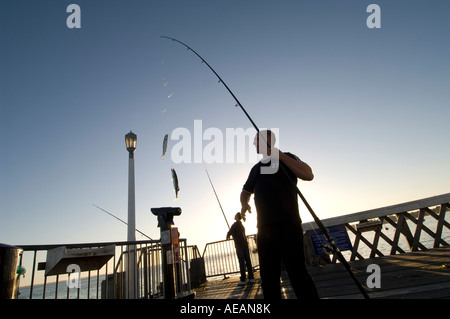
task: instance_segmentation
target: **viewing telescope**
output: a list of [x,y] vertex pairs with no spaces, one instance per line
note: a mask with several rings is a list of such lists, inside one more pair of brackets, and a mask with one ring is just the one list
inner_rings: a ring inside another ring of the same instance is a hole
[[159,227],[163,230],[169,229],[171,225],[174,225],[173,218],[174,216],[178,216],[180,215],[182,211],[180,207],[162,207],[158,208],[151,208],[152,213],[156,216],[157,216],[158,223],[157,227]]

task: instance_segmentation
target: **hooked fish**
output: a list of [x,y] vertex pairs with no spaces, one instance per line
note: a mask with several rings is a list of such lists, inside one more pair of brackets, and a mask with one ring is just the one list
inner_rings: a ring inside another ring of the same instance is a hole
[[179,199],[178,198],[178,193],[180,189],[179,188],[178,182],[178,178],[176,173],[174,169],[172,168],[171,167],[172,177],[172,178],[174,189],[176,196],[175,200]]
[[168,139],[168,135],[167,133],[164,137],[163,144],[163,150],[161,160],[163,160],[166,154],[167,148]]

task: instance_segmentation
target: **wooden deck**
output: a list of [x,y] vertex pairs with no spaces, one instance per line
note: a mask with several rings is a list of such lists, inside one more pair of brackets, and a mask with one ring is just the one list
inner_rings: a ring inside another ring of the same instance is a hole
[[[450,299],[450,247],[440,248],[355,261],[349,263],[359,281],[364,285],[371,299]],[[310,267],[310,272],[316,284],[321,299],[361,299],[362,297],[355,285],[341,264],[331,264],[320,267]],[[196,290],[196,299],[263,299],[259,273],[256,271],[256,279],[254,284],[248,284],[243,287],[238,287],[239,276],[234,276],[224,279],[209,281]],[[370,289],[366,287],[366,280],[371,273],[367,272],[367,266],[374,263],[380,267],[381,275],[381,288],[374,288]],[[282,275],[282,289],[285,299],[295,299],[287,277]]]

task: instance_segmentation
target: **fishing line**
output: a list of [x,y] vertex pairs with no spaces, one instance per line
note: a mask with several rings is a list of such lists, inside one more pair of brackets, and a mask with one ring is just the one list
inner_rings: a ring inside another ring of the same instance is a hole
[[[325,237],[335,253],[336,253],[337,257],[351,277],[365,299],[370,299],[367,293],[362,286],[353,273],[348,263],[345,259],[340,250],[333,239],[329,234],[327,230],[321,221],[317,216],[303,195],[298,188],[295,182],[289,180],[291,179],[287,178],[293,187],[295,188],[298,195],[301,199],[313,218],[322,233]],[[189,50],[193,52],[197,57],[201,59],[202,63],[206,64],[210,70],[214,73],[219,80],[225,87],[232,96],[236,102],[258,133],[260,132],[258,127],[245,109],[234,94],[227,85],[213,68],[208,64],[206,60],[201,57],[197,52],[190,47],[184,43],[180,41],[170,37],[165,36],[161,36],[161,38],[169,39],[175,42],[177,42],[184,46]],[[289,177],[283,165],[279,165],[279,166],[286,177]],[[266,142],[270,149],[270,145]]]
[[[160,114],[162,125],[165,134],[162,140],[162,150],[161,161],[164,160],[167,154],[169,141],[169,128],[168,117],[172,116],[173,102],[173,98],[175,94],[174,90],[171,86],[169,81],[170,75],[164,74],[166,73],[165,66],[165,58],[161,59],[161,64],[163,71],[161,83],[161,87],[164,104],[163,105]],[[179,186],[179,182],[177,174],[174,168],[171,168],[171,175],[172,179],[173,189],[175,193],[175,200],[178,200],[178,193],[180,189]]]

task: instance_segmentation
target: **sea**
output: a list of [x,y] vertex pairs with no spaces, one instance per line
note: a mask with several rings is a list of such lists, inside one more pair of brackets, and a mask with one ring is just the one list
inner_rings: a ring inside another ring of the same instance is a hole
[[[55,283],[48,283],[45,287],[44,284],[33,285],[33,292],[31,299],[101,299],[101,283],[105,280],[106,276],[104,275],[100,275],[97,280],[97,276],[93,276],[90,278],[80,278],[78,285],[79,289],[75,287],[70,288],[70,286],[74,286],[72,282],[67,278],[59,281],[57,286]],[[19,288],[19,299],[30,299],[30,291],[32,287],[29,286]],[[45,289],[45,296],[44,293],[44,287]]]

